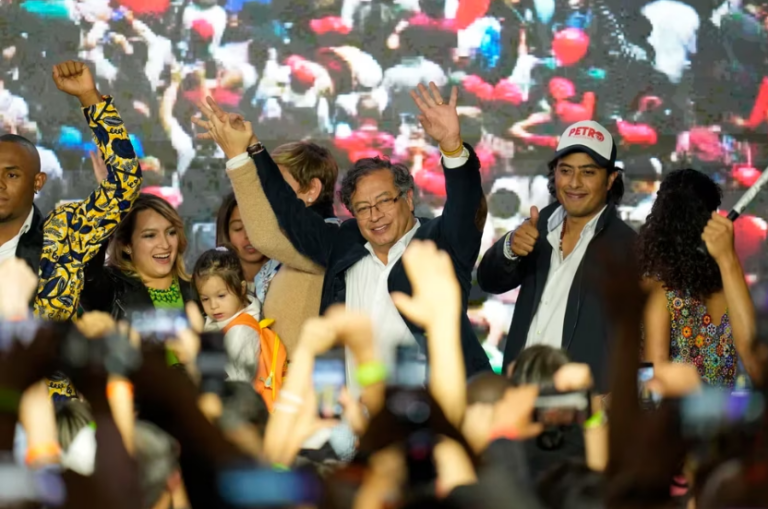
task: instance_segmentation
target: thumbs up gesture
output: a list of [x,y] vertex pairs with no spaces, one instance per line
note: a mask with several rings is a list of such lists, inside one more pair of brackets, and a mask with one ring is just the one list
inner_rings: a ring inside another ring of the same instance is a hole
[[539,211],[536,206],[532,206],[530,210],[530,219],[527,220],[514,231],[511,244],[511,251],[517,256],[526,256],[533,251],[539,236],[539,232],[537,228],[537,224],[539,219]]

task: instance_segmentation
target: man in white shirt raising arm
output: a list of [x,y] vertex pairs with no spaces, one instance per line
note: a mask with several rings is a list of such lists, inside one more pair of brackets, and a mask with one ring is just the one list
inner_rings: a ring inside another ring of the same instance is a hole
[[434,84],[430,82],[430,91],[422,85],[412,95],[421,113],[420,119],[425,130],[440,146],[446,183],[447,200],[441,216],[430,220],[414,217],[414,183],[407,167],[379,158],[367,158],[357,161],[346,173],[341,185],[341,200],[354,217],[340,226],[330,225],[298,199],[265,148],[257,139],[244,136],[230,121],[222,122],[215,117],[197,123],[207,129],[228,157],[228,169],[239,166],[250,156],[254,162],[264,191],[281,227],[296,249],[326,269],[322,293],[320,314],[335,303],[345,303],[349,308],[369,314],[373,320],[377,344],[383,359],[393,360],[397,345],[418,345],[426,354],[426,343],[422,330],[398,313],[389,295],[396,290],[411,295],[411,286],[400,259],[411,239],[431,240],[450,255],[462,290],[462,345],[467,377],[490,368],[488,358],[475,335],[466,314],[467,300],[472,281],[472,271],[479,252],[485,213],[480,175],[480,163],[472,148],[462,142],[456,105],[458,92],[454,87],[449,101],[445,102]]

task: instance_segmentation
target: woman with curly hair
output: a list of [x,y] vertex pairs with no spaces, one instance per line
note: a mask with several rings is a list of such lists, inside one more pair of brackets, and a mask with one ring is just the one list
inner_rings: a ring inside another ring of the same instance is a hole
[[[704,381],[715,386],[734,387],[739,359],[753,380],[761,377],[760,365],[754,353],[756,333],[755,311],[740,263],[735,253],[733,223],[716,211],[721,203],[721,190],[710,177],[692,168],[672,171],[662,183],[651,212],[641,230],[638,238],[641,269],[651,293],[645,309],[645,359],[659,365],[670,361],[693,364]],[[708,253],[698,249],[703,239]]]

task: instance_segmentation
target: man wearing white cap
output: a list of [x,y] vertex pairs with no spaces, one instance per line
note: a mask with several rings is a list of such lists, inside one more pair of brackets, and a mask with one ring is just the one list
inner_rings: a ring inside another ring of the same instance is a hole
[[508,366],[524,348],[536,345],[546,345],[567,350],[573,361],[587,363],[592,368],[597,388],[607,389],[607,366],[609,350],[610,326],[602,296],[603,279],[600,273],[606,265],[606,256],[617,254],[627,261],[636,233],[619,218],[616,207],[623,195],[624,187],[621,174],[616,166],[616,146],[611,135],[604,126],[592,121],[582,121],[568,127],[560,138],[556,153],[549,164],[549,190],[555,202],[540,211],[532,206],[530,219],[500,239],[485,254],[478,270],[479,285],[486,292],[497,294],[520,288],[504,353],[504,367]]

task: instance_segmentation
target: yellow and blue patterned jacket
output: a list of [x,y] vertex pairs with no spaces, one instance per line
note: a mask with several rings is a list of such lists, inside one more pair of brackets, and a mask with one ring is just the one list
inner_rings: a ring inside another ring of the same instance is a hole
[[[57,208],[48,215],[44,222],[36,209],[32,229],[20,238],[17,255],[38,269],[39,284],[34,303],[34,314],[40,318],[54,320],[70,320],[75,313],[84,282],[84,265],[98,253],[99,249],[129,212],[140,191],[142,177],[139,163],[122,120],[110,97],[105,96],[102,102],[83,109],[85,118],[93,132],[93,138],[107,164],[108,176],[90,196],[81,202],[68,203]],[[35,257],[39,252],[39,262]]]

